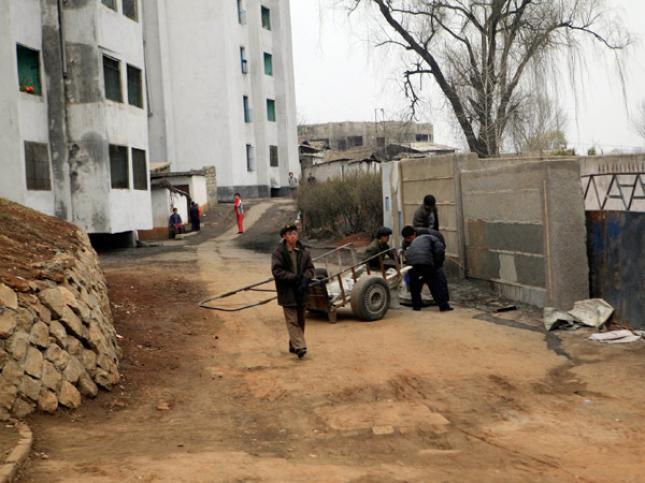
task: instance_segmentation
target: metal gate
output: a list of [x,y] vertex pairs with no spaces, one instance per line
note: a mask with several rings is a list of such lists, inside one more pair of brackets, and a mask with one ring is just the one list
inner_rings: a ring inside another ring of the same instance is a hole
[[645,173],[640,172],[585,174],[582,178],[587,208],[586,212],[591,296],[605,299],[616,308],[616,320],[629,322],[634,327],[645,329]]

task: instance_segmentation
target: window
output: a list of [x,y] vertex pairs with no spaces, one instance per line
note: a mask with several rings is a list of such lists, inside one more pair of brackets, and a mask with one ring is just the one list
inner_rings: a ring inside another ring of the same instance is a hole
[[19,90],[26,93],[40,96],[42,92],[40,70],[40,57],[39,52],[17,44],[17,62],[19,86]]
[[142,71],[135,67],[128,65],[127,68],[128,100],[129,104],[142,108],[143,108],[142,79]]
[[116,0],[102,0],[103,5],[104,5],[111,9],[115,11],[117,10]]
[[429,140],[429,135],[427,134],[416,134],[416,142],[428,142]]
[[252,145],[250,144],[246,144],[246,150],[247,172],[251,172],[255,171],[255,160],[254,149]]
[[275,100],[269,99],[268,98],[266,102],[267,106],[267,117],[268,121],[275,122],[276,120],[276,115]]
[[244,25],[247,23],[246,18],[246,11],[243,7],[242,0],[237,0],[238,21],[240,25]]
[[50,166],[48,150],[48,145],[43,143],[37,143],[24,141],[26,177],[27,189],[37,191],[47,191],[51,190],[50,172]]
[[348,143],[350,147],[356,147],[363,146],[363,137],[361,136],[349,136],[348,139]]
[[247,74],[248,72],[248,62],[246,56],[246,51],[245,47],[241,46],[240,48],[240,52],[241,70],[243,74]]
[[111,176],[111,185],[112,189],[129,189],[128,151],[126,146],[109,145],[110,172]]
[[273,70],[272,55],[268,53],[264,53],[264,71],[266,75],[271,76],[273,75]]
[[138,21],[137,2],[139,0],[122,0],[122,4],[123,14],[127,17],[135,21]]
[[248,96],[243,96],[243,101],[244,119],[245,123],[249,123],[252,122],[252,115],[249,103],[249,99]]
[[343,151],[347,149],[347,141],[344,139],[342,139],[338,141],[338,150]]
[[266,29],[267,30],[271,30],[271,18],[270,9],[266,7],[262,6],[261,9],[261,19],[262,27]]
[[385,137],[377,137],[376,140],[377,147],[384,147],[385,145]]
[[146,159],[146,152],[143,150],[132,148],[131,152],[132,162],[133,184],[134,189],[148,191],[148,175]]
[[120,72],[120,64],[118,60],[111,58],[107,56],[103,56],[103,68],[106,100],[107,99],[118,102],[123,102],[122,96]]
[[278,146],[272,145],[269,146],[270,162],[270,166],[273,167],[278,167],[279,165],[278,150]]

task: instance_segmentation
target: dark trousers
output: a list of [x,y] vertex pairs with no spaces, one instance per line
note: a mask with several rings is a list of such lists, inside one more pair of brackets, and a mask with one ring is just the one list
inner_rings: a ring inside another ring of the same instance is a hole
[[436,269],[431,266],[425,265],[414,265],[409,273],[410,277],[410,290],[413,308],[420,309],[422,305],[421,291],[424,284],[427,284],[434,300],[440,308],[448,308],[449,295],[447,280],[443,267]]

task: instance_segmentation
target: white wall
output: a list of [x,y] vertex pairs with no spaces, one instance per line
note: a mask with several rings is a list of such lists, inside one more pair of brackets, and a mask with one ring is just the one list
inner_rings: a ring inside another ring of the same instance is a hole
[[189,176],[171,176],[163,178],[174,187],[184,186],[188,185],[190,193],[191,200],[197,202],[200,206],[207,205],[208,203],[207,181],[205,176],[195,175]]
[[[283,186],[287,186],[288,171],[299,172],[293,67],[288,0],[243,0],[247,15],[247,24],[238,24],[236,1],[214,2],[207,0],[192,0],[188,9],[183,1],[160,0],[145,4],[146,59],[148,63],[151,117],[149,121],[152,162],[171,161],[173,171],[184,171],[216,165],[219,188],[231,188],[239,186],[264,186],[268,188],[273,177]],[[272,31],[261,28],[261,4],[271,9]],[[255,147],[256,170],[247,171],[246,143]],[[269,145],[276,145],[279,149],[279,168],[269,168]],[[252,109],[252,123],[244,123],[242,97],[248,95]],[[267,121],[266,99],[276,100],[277,122]],[[273,54],[273,76],[264,75],[264,52]],[[245,46],[249,70],[246,75],[241,72],[240,46]]]
[[[12,0],[0,2],[0,113],[0,149],[2,153],[2,166],[3,174],[0,178],[0,196],[7,198],[48,214],[54,214],[54,191],[28,191],[26,182],[24,142],[28,141],[48,144],[47,104],[45,91],[46,81],[42,67],[42,52],[41,56],[41,79],[42,95],[38,96],[20,92],[17,71],[16,45],[20,44],[40,52],[42,44],[40,4],[38,0]],[[50,180],[52,175],[50,165]]]
[[153,221],[154,228],[160,228],[167,227],[170,216],[172,212],[172,208],[176,207],[184,223],[188,223],[188,209],[187,198],[184,196],[165,188],[154,188],[151,194],[152,203]]

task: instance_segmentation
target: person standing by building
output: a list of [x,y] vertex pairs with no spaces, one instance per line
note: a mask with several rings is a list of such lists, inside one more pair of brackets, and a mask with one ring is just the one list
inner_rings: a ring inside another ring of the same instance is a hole
[[169,238],[174,239],[178,233],[183,233],[183,224],[181,216],[180,216],[176,207],[172,207],[172,213],[169,218],[168,224],[169,234]]
[[190,216],[192,231],[200,231],[201,227],[201,218],[199,205],[193,201],[190,208]]
[[244,205],[239,192],[234,194],[234,212],[236,217],[238,229],[238,234],[244,233]]
[[411,226],[405,226],[401,234],[405,241],[411,245],[405,250],[406,262],[413,267],[409,272],[410,288],[413,310],[420,311],[422,305],[421,292],[423,285],[427,284],[434,300],[442,312],[453,310],[449,303],[449,293],[446,275],[443,269],[445,258],[445,245],[440,237],[433,234],[429,234],[417,236],[416,229]]
[[301,360],[308,350],[304,335],[305,329],[305,308],[307,293],[307,286],[314,276],[314,266],[310,254],[298,240],[298,230],[295,224],[285,225],[280,231],[281,242],[272,254],[272,272],[275,282],[278,295],[278,304],[282,306],[289,336],[289,352],[296,354]]
[[429,194],[424,197],[423,204],[415,212],[412,224],[414,228],[429,228],[439,231],[439,220],[435,196]]
[[290,193],[292,197],[295,197],[296,191],[298,187],[298,180],[295,176],[293,172],[289,172],[288,175],[288,182]]

